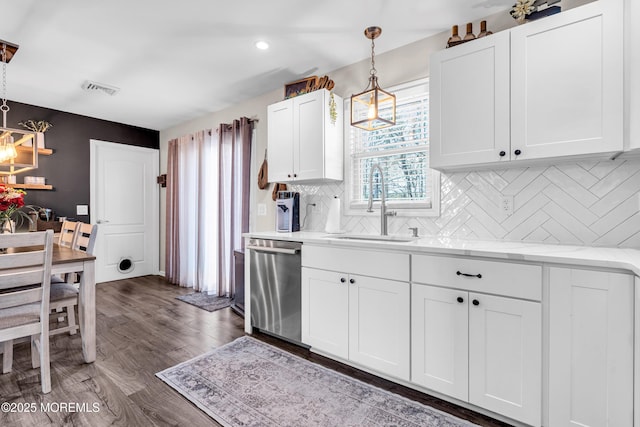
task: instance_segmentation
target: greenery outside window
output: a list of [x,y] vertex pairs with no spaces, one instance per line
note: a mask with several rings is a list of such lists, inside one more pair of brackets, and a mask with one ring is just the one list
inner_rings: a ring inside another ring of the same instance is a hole
[[[412,82],[387,89],[396,95],[396,125],[375,131],[366,131],[346,124],[345,130],[345,153],[346,177],[345,181],[346,199],[346,215],[361,215],[365,213],[370,190],[373,194],[374,206],[379,206],[382,193],[380,175],[376,172],[373,177],[373,186],[369,189],[369,175],[373,164],[379,164],[384,171],[387,207],[398,211],[399,215],[412,215],[439,216],[440,176],[437,171],[429,169],[429,128],[428,119],[429,113],[428,78]],[[348,114],[349,103],[345,101],[345,109]]]

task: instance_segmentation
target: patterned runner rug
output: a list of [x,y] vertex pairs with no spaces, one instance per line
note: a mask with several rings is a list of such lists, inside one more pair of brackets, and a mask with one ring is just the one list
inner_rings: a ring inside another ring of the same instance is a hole
[[342,426],[462,427],[475,425],[429,407],[354,379],[247,336],[245,336],[205,354],[156,374],[161,379],[225,427],[248,426],[285,426],[296,427],[319,426],[325,427]]
[[230,298],[224,297],[220,297],[211,295],[201,292],[195,292],[190,294],[182,295],[175,298],[182,301],[193,305],[208,311],[211,312],[225,308],[229,306],[231,301]]

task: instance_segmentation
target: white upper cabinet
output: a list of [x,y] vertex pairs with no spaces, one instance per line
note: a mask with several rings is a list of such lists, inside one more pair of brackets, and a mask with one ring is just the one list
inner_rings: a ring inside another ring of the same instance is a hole
[[621,0],[601,0],[556,15],[520,26],[511,30],[511,89],[512,159],[517,149],[521,152],[515,159],[528,159],[623,151],[623,55],[622,4]]
[[629,86],[628,96],[629,112],[627,117],[629,122],[629,149],[640,149],[640,24],[640,3],[636,0],[627,0],[627,18],[626,23],[627,31],[626,35],[629,41],[626,46],[625,52],[627,56],[627,78],[626,82]]
[[443,167],[465,164],[486,163],[509,160],[510,143],[509,102],[509,32],[503,32],[436,53],[431,58],[430,81],[430,155],[431,167]]
[[343,161],[343,115],[342,99],[323,89],[285,100],[268,106],[268,146],[269,182],[306,182],[339,181],[343,179],[342,165]]
[[621,0],[601,0],[433,54],[430,64],[431,124],[431,167],[438,169],[453,169],[523,160],[616,153],[623,150],[623,53],[622,4]]

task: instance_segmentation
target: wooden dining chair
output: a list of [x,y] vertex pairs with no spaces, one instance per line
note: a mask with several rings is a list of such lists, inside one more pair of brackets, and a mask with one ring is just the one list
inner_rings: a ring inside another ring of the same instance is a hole
[[60,233],[59,234],[58,245],[62,247],[66,247],[71,248],[73,244],[76,235],[76,231],[79,223],[74,221],[64,221],[61,227]]
[[52,258],[53,229],[42,232],[4,234],[0,235],[0,247],[13,249],[6,253],[0,253],[0,342],[3,342],[3,373],[11,372],[13,359],[13,340],[24,337],[30,337],[32,365],[34,369],[40,366],[41,374],[42,393],[49,393],[51,389],[49,350],[49,300]]
[[[75,274],[69,274],[65,281],[54,279],[51,284],[50,303],[50,309],[52,313],[52,317],[56,319],[55,324],[66,321],[67,325],[62,327],[52,328],[49,335],[55,335],[68,332],[73,336],[79,329],[79,325],[76,318],[75,312],[78,305],[79,293],[78,287],[75,284]],[[94,225],[78,222],[76,226],[75,236],[71,245],[71,249],[93,254],[97,232],[97,225]]]

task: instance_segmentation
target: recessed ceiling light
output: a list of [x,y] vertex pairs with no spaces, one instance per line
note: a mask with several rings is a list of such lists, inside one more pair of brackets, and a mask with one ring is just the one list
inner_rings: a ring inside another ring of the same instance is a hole
[[265,41],[260,40],[262,41],[256,41],[255,46],[256,48],[262,50],[266,50],[269,48],[269,44]]

